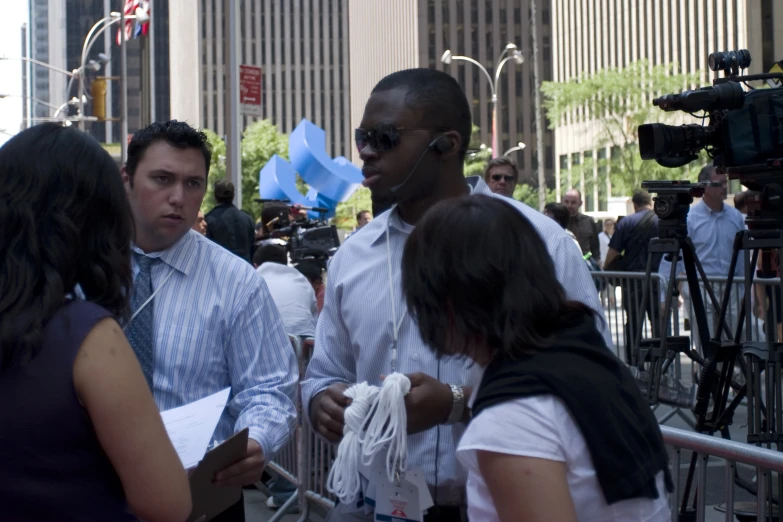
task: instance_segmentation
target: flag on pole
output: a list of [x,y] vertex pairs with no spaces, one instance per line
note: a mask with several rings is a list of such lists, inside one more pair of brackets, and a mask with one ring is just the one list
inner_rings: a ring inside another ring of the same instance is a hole
[[[134,19],[130,19],[126,18],[124,22],[124,27],[119,28],[117,32],[117,44],[121,46],[121,31],[125,29],[125,36],[126,40],[137,37],[140,35],[147,35],[149,28],[149,20],[141,23]],[[149,16],[150,12],[150,4],[149,0],[125,0],[123,11],[126,17],[136,14],[137,8],[142,8]]]

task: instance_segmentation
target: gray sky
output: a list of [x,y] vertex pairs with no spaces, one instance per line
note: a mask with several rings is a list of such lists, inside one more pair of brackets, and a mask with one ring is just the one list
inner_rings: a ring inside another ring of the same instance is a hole
[[[0,16],[0,56],[5,56],[11,58],[17,58],[21,56],[21,25],[27,21],[28,7],[28,0],[9,0],[3,2],[2,16]],[[22,99],[18,97],[0,98],[0,146],[11,137],[7,133],[13,134],[18,133],[22,119]],[[21,76],[21,62],[17,60],[0,60],[0,94],[21,95],[22,91]]]

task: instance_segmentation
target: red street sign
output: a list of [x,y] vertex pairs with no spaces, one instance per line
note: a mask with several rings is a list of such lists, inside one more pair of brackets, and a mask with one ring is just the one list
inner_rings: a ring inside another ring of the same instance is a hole
[[261,115],[261,86],[262,68],[245,65],[240,65],[240,96],[241,112],[248,114]]

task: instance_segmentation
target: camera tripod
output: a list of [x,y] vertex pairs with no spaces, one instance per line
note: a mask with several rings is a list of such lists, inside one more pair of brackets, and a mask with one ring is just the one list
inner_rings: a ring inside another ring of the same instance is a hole
[[[735,362],[745,371],[740,342],[745,309],[741,310],[736,333],[732,336],[726,323],[726,315],[729,307],[731,284],[744,234],[738,234],[733,250],[729,282],[721,304],[719,304],[696,253],[693,243],[687,235],[687,215],[694,196],[701,196],[704,187],[683,182],[646,182],[643,187],[660,195],[655,198],[654,210],[659,218],[658,237],[650,242],[641,306],[647,303],[654,257],[658,253],[665,255],[672,262],[664,300],[664,309],[661,315],[659,336],[642,340],[642,331],[645,318],[642,312],[635,337],[636,355],[632,363],[640,370],[647,369],[648,373],[645,394],[651,404],[657,404],[661,379],[682,352],[702,366],[693,411],[696,421],[694,428],[697,432],[712,435],[719,431],[723,438],[730,439],[729,427],[732,423],[735,410],[741,403],[748,389],[732,381]],[[678,261],[682,259],[690,292],[701,353],[690,348],[690,339],[686,336],[669,336],[673,297],[677,297],[676,280]],[[680,513],[681,521],[694,514],[688,507],[699,455],[693,453],[689,468]],[[733,341],[721,341],[722,334],[711,339],[703,294],[707,295],[713,308],[719,315],[717,330]],[[735,469],[735,483],[755,495],[755,485],[741,478]],[[728,399],[731,388],[736,392],[730,404]],[[745,295],[748,305],[751,296],[748,289]],[[700,492],[694,491],[694,505]],[[746,275],[753,271],[746,269]]]

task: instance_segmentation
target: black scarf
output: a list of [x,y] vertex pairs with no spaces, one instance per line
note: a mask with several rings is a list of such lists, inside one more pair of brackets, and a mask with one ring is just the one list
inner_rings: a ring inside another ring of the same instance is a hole
[[668,457],[657,421],[627,367],[608,350],[592,316],[576,320],[559,331],[552,346],[515,360],[499,355],[489,364],[483,376],[473,408],[474,417],[488,407],[514,399],[540,395],[554,395],[563,401],[585,440],[601,487],[608,504],[639,497],[658,498],[656,475],[664,469],[667,490],[672,492],[673,486],[668,464]]

